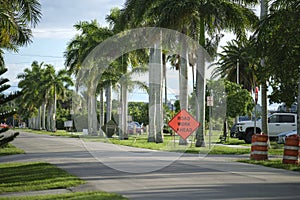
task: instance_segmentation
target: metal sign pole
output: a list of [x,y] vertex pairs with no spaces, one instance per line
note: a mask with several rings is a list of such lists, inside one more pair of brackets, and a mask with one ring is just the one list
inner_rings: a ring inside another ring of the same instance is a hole
[[207,106],[209,106],[209,149],[211,149],[211,144],[212,128],[212,114],[213,98],[213,90],[211,90],[210,93],[211,96],[208,96],[207,99]]

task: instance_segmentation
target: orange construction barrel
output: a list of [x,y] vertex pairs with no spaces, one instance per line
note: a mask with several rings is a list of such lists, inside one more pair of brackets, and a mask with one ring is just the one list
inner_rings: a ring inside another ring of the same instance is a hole
[[262,133],[260,134],[254,134],[252,137],[251,153],[250,158],[252,160],[267,160],[268,158],[268,137],[266,134]]
[[282,163],[287,164],[298,164],[299,150],[300,143],[300,139],[298,135],[292,135],[287,137],[286,137],[284,149],[284,153]]

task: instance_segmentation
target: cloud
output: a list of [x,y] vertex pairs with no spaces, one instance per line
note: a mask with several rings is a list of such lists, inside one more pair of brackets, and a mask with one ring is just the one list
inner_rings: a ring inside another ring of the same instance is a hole
[[34,38],[50,38],[65,39],[69,39],[73,37],[74,37],[77,32],[72,28],[43,28],[39,29],[35,29],[33,30],[33,34]]
[[42,10],[42,17],[40,22],[34,31],[34,36],[37,38],[70,38],[76,34],[75,30],[73,27],[73,25],[80,21],[90,21],[96,19],[102,26],[106,26],[107,24],[104,17],[110,13],[111,8],[116,7],[121,7],[125,4],[125,0],[84,0],[86,1],[78,0],[41,0]]

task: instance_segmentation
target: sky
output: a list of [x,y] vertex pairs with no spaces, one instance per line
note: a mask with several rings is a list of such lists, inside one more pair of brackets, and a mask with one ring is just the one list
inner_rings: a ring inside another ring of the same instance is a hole
[[36,61],[54,65],[58,69],[64,68],[64,61],[63,54],[69,41],[75,36],[76,32],[73,25],[80,21],[90,21],[95,19],[103,26],[107,26],[104,17],[110,13],[111,8],[118,7],[122,8],[126,0],[49,0],[40,0],[42,8],[42,18],[38,25],[33,30],[33,36],[32,43],[25,47],[20,47],[18,53],[6,51],[4,57],[6,66],[9,70],[4,76],[10,80],[11,89],[13,90],[17,89],[18,80],[16,78],[18,74],[22,73],[24,69],[30,67],[31,63],[36,60]]
[[[6,66],[9,70],[4,76],[10,80],[11,91],[18,89],[18,79],[16,78],[18,74],[22,73],[25,68],[30,68],[31,63],[34,61],[42,62],[53,65],[57,69],[61,69],[65,67],[63,54],[69,41],[75,36],[76,32],[73,25],[80,21],[90,21],[95,19],[103,26],[107,26],[105,20],[105,16],[109,14],[111,9],[115,7],[123,8],[123,6],[126,0],[47,0],[40,0],[42,7],[42,17],[40,23],[33,29],[33,36],[32,43],[25,47],[20,47],[18,53],[6,51],[4,57]],[[136,95],[133,94],[129,95],[129,101],[133,99],[137,101],[147,98],[145,93],[136,90]],[[168,91],[173,99],[178,93],[178,89],[175,88],[178,86],[178,81],[173,81],[170,85],[174,86],[173,88],[169,87]],[[233,35],[226,34],[224,38],[222,39],[221,44],[225,45],[227,41],[233,39]],[[177,72],[171,71],[168,74],[172,77],[178,77]]]

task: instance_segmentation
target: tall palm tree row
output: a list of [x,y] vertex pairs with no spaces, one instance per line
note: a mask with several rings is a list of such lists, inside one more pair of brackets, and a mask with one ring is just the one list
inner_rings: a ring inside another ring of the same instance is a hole
[[[88,64],[91,66],[83,66],[83,64],[91,53],[98,45],[111,36],[121,31],[119,17],[121,11],[116,8],[111,10],[111,13],[105,18],[109,24],[109,28],[105,27],[100,27],[96,20],[89,22],[81,22],[75,25],[75,28],[81,32],[72,39],[68,45],[65,54],[66,60],[65,64],[70,73],[73,73],[77,79],[77,83],[85,84],[89,91],[87,96],[89,104],[88,102],[88,129],[90,134],[97,134],[97,123],[96,108],[91,106],[96,105],[95,98],[96,93],[100,95],[100,117],[99,115],[100,127],[104,125],[103,98],[103,93],[106,89],[106,123],[111,119],[111,111],[112,100],[111,96],[113,88],[120,82],[121,116],[119,122],[119,130],[123,131],[119,135],[120,139],[124,139],[128,138],[127,131],[127,118],[128,114],[127,107],[127,94],[130,84],[129,79],[132,73],[145,71],[145,67],[142,66],[141,63],[145,56],[143,51],[132,52],[124,54],[113,62],[109,64],[102,74],[99,81],[94,72],[98,70],[99,66],[97,66],[92,62]],[[86,80],[87,75],[92,80]],[[143,85],[140,81],[138,85]],[[82,81],[78,79],[83,78]],[[84,68],[90,68],[87,70]]]
[[[18,75],[18,78],[21,79],[18,85],[21,89],[22,95],[20,99],[20,112],[28,118],[29,118],[29,126],[34,129],[46,129],[49,131],[56,131],[56,107],[58,99],[64,100],[67,91],[69,86],[73,84],[71,79],[68,75],[66,70],[60,70],[56,73],[54,66],[48,64],[40,63],[34,61],[31,66],[31,69],[26,68],[23,73]],[[47,110],[47,119],[46,117],[46,109]],[[46,118],[48,123],[46,125]]]
[[[173,1],[169,0],[157,1],[148,1],[129,0],[125,2],[124,19],[129,20],[129,24],[132,26],[147,26],[151,25],[174,29],[192,37],[198,41],[200,45],[207,48],[206,43],[207,39],[206,34],[211,38],[219,35],[222,30],[227,30],[232,31],[236,34],[238,38],[245,38],[247,28],[253,28],[253,26],[258,20],[253,11],[246,7],[246,5],[254,5],[258,1],[233,1],[219,0],[211,1],[193,0]],[[204,109],[204,94],[205,82],[202,71],[198,69],[204,67],[204,58],[202,63],[198,63],[198,68],[196,75],[196,93],[198,97],[200,107]],[[199,130],[198,128],[196,146],[202,146],[204,142],[203,136],[204,134],[204,125]],[[196,113],[200,113],[197,117],[200,122],[204,124],[204,110],[199,108]],[[186,71],[185,69],[188,62],[182,62],[180,65],[182,71]],[[185,102],[186,96],[187,95],[181,96],[181,101]],[[181,86],[184,91],[185,86]],[[186,95],[186,92],[181,93]]]
[[[65,58],[66,58],[65,65],[70,74],[74,74],[75,76],[79,77],[79,73],[82,67],[83,63],[89,54],[95,47],[106,39],[113,35],[113,33],[110,29],[100,26],[96,20],[89,22],[80,22],[74,25],[77,31],[80,31],[80,34],[77,35],[70,41],[64,54]],[[97,89],[92,82],[82,84],[91,84],[86,87],[89,88],[89,93],[87,96],[88,104],[88,128],[89,134],[96,135],[98,129],[96,111],[96,93]],[[101,93],[100,96],[103,96],[103,90],[100,90]],[[104,119],[104,116],[100,116],[100,119]],[[77,81],[78,84],[81,81],[77,80]],[[104,114],[101,111],[100,114]],[[104,102],[99,102],[102,104]]]

